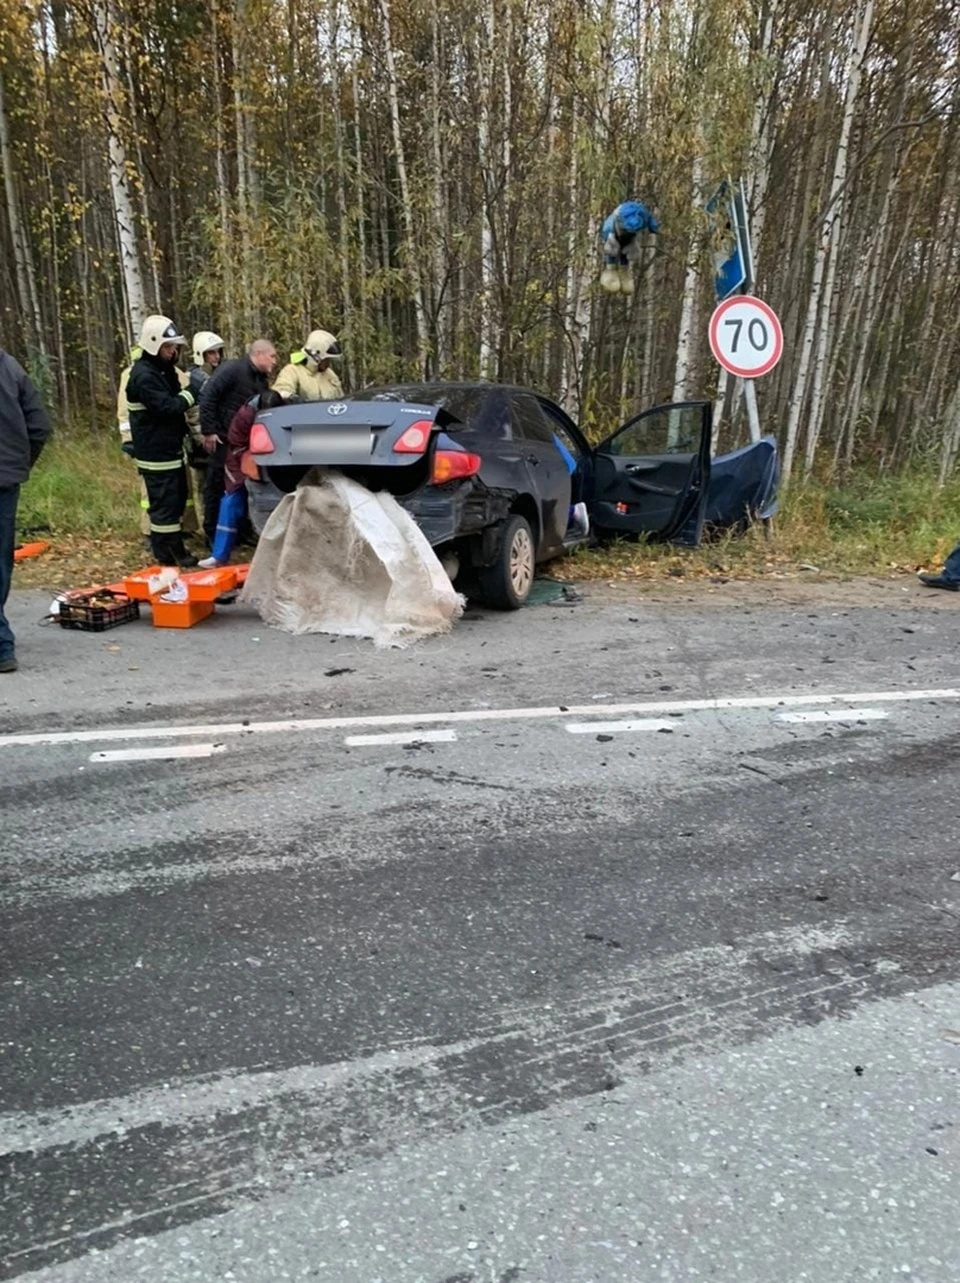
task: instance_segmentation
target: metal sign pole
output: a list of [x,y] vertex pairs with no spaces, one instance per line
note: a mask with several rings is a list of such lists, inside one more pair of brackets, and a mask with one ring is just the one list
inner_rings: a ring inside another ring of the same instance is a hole
[[[745,294],[753,294],[755,281],[752,248],[749,227],[745,184],[741,177],[733,202],[736,215],[737,235],[744,267],[744,280],[740,291]],[[752,378],[742,378],[742,387],[747,414],[751,442],[755,443],[761,440],[761,431],[755,383]]]
[[749,377],[741,380],[748,421],[751,443],[760,442],[762,436],[761,432],[756,394],[755,381]]

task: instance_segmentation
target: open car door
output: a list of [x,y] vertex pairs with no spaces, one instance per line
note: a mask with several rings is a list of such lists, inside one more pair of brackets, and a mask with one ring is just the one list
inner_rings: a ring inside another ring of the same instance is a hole
[[589,501],[591,522],[598,531],[646,536],[692,545],[698,544],[709,478],[712,419],[712,403],[699,401],[667,404],[648,409],[630,420],[592,451],[593,473]]

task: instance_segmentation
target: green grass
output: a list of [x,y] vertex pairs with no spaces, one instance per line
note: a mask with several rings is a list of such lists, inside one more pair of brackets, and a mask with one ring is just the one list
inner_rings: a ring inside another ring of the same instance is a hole
[[656,578],[671,575],[752,577],[807,566],[831,575],[848,576],[909,571],[939,563],[960,538],[960,481],[938,489],[933,478],[924,472],[881,478],[864,474],[840,488],[814,482],[793,488],[782,498],[781,511],[769,532],[756,527],[743,538],[722,537],[691,551],[667,545],[622,542],[582,552],[564,565],[564,574],[571,578],[619,579]]
[[[661,577],[668,574],[753,576],[807,564],[829,574],[852,575],[907,570],[938,563],[960,537],[960,480],[938,489],[931,475],[918,472],[899,477],[857,476],[848,486],[832,487],[816,483],[794,487],[786,496],[771,535],[755,529],[742,539],[724,538],[693,551],[663,545],[620,543],[582,553],[557,567],[562,577],[605,578]],[[115,433],[75,431],[61,433],[49,447],[24,490],[19,515],[20,535],[48,537],[65,552],[69,548],[82,556],[88,542],[103,548],[128,545],[139,554],[137,477],[132,462],[121,453]]]
[[93,538],[136,536],[138,528],[138,481],[134,463],[120,451],[118,434],[102,432],[76,432],[55,435],[22,492],[17,521],[21,535],[30,534],[79,536]]

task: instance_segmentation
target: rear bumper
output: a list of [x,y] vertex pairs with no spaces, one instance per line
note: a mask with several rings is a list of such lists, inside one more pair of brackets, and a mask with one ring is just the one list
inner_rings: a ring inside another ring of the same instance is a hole
[[[508,514],[514,494],[503,491],[491,490],[471,479],[440,486],[428,485],[410,495],[396,498],[418,524],[431,545],[435,547],[461,539],[469,539],[494,530]],[[471,560],[478,564],[485,564],[487,549],[476,548]]]
[[413,517],[431,545],[435,547],[452,541],[464,533],[464,519],[473,485],[468,481],[437,487],[429,485],[410,495],[398,497],[397,501]]

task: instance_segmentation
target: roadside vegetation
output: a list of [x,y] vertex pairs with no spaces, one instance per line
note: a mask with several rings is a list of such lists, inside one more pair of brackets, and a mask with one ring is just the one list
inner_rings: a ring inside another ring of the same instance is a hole
[[[770,532],[757,527],[742,538],[726,536],[693,551],[666,545],[621,542],[585,551],[553,566],[550,573],[569,580],[649,580],[675,576],[747,578],[791,574],[836,576],[907,573],[938,563],[960,536],[960,480],[938,487],[933,471],[918,469],[898,476],[879,477],[860,472],[846,485],[828,485],[814,479],[790,488]],[[133,464],[120,452],[113,434],[84,431],[58,435],[24,490],[19,515],[19,538],[50,540],[51,551],[17,567],[19,585],[74,586],[118,577],[119,573],[142,565],[147,555],[138,531],[137,486]]]

